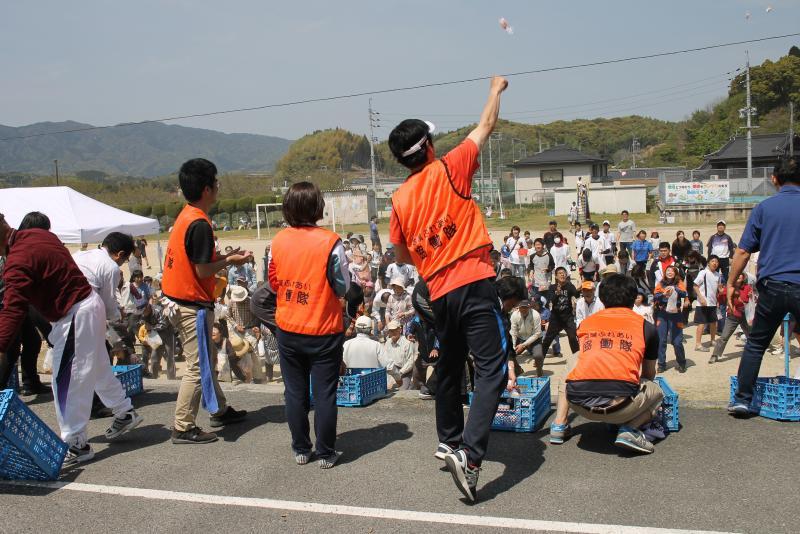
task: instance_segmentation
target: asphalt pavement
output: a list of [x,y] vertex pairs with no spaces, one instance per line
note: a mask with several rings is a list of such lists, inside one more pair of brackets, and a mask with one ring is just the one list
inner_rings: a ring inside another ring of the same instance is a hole
[[[101,436],[111,419],[93,420],[88,429],[97,455],[95,461],[62,473],[58,486],[24,486],[1,482],[0,533],[45,532],[67,528],[72,532],[170,532],[203,530],[241,532],[419,532],[434,529],[472,533],[519,529],[543,532],[647,532],[657,528],[741,532],[797,532],[800,426],[757,418],[736,421],[719,409],[681,408],[682,429],[657,445],[655,454],[638,457],[615,448],[606,426],[578,418],[572,422],[576,434],[562,446],[547,443],[547,426],[535,433],[493,432],[479,483],[479,503],[468,505],[432,453],[436,445],[433,402],[420,400],[411,391],[384,399],[366,408],[340,408],[337,448],[344,453],[340,464],[330,470],[294,465],[281,394],[267,389],[244,388],[226,392],[231,404],[252,412],[245,422],[221,430],[219,442],[206,445],[171,445],[168,437],[178,384],[152,386],[134,402],[145,419],[141,426],[111,445]],[[32,401],[30,407],[55,429],[54,405],[49,398]],[[201,411],[199,425],[208,426],[208,415]]]

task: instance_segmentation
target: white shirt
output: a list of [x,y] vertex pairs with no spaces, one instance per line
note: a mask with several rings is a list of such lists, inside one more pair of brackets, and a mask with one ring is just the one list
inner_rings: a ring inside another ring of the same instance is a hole
[[107,321],[115,321],[120,319],[120,315],[117,290],[121,275],[120,267],[109,255],[107,249],[101,248],[91,250],[74,252],[73,258],[91,286],[99,295],[105,304]]
[[381,343],[372,339],[366,334],[358,333],[356,337],[345,342],[343,348],[343,359],[347,368],[367,368],[371,369],[380,368],[385,368],[389,362],[385,354],[384,347]]
[[576,327],[579,326],[582,321],[601,310],[605,309],[601,301],[595,297],[590,304],[586,302],[585,298],[582,297],[576,301],[576,317],[575,321]]
[[562,242],[562,246],[554,246],[550,248],[550,253],[553,258],[554,262],[554,270],[559,267],[563,267],[569,271],[569,266],[568,261],[570,253],[570,249],[568,244],[563,244]]
[[510,256],[509,258],[512,264],[519,265],[525,265],[525,259],[519,256],[519,250],[524,247],[525,241],[522,235],[517,238],[511,237],[507,238],[506,245],[510,251]]
[[633,311],[638,314],[642,316],[647,321],[654,324],[653,311],[652,306],[647,305],[643,304],[641,305],[633,305]]
[[594,261],[601,264],[601,267],[605,265],[601,263],[602,251],[604,249],[606,244],[604,239],[602,235],[598,233],[598,239],[595,239],[589,235],[586,239],[584,243],[584,248],[589,249],[592,253],[592,257]]
[[607,246],[604,248],[608,249],[612,249],[612,245],[616,243],[616,238],[614,234],[609,230],[608,232],[602,231],[599,232],[599,235],[605,239]]
[[142,271],[142,264],[140,259],[131,254],[128,260],[129,273],[132,273],[137,270]]
[[402,375],[411,372],[415,358],[416,349],[416,345],[408,340],[405,336],[401,336],[395,344],[388,336],[384,344],[384,349],[387,361],[387,367]]
[[529,309],[527,317],[523,317],[520,311],[516,310],[511,314],[510,323],[511,323],[510,330],[513,346],[521,344],[526,348],[531,346],[536,340],[540,339],[542,334],[540,313],[533,309]]
[[719,271],[712,272],[707,268],[700,271],[694,281],[694,284],[696,288],[696,294],[704,296],[707,302],[704,306],[718,306],[717,296],[720,280],[720,275]]
[[411,265],[405,264],[398,265],[397,263],[392,263],[387,267],[386,274],[386,278],[388,278],[390,283],[394,278],[399,277],[404,279],[404,287],[410,284],[413,280],[413,270]]

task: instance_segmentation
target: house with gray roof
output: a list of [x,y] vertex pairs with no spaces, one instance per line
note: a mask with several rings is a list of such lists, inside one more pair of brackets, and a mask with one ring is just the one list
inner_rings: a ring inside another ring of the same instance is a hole
[[[752,167],[773,167],[777,162],[781,154],[788,152],[788,143],[789,137],[787,133],[780,133],[776,134],[761,134],[752,136]],[[718,150],[704,157],[704,162],[698,169],[730,169],[747,167],[747,141],[745,136],[733,138]],[[795,135],[794,143],[796,148],[800,146],[800,136]]]
[[604,157],[583,152],[565,145],[559,145],[522,159],[509,166],[514,168],[516,204],[528,204],[539,200],[545,192],[551,193],[558,188],[576,188],[578,179],[582,178],[584,183],[595,181],[608,175],[608,160]]

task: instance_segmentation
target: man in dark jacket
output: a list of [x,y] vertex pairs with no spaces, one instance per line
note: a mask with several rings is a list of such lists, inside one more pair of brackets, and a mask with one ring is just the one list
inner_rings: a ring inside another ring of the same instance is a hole
[[716,255],[719,260],[719,267],[722,277],[722,281],[726,281],[728,277],[730,265],[730,259],[733,257],[736,245],[730,235],[725,232],[726,228],[726,223],[723,219],[717,222],[717,232],[710,237],[707,243],[707,251],[708,255]]
[[52,384],[61,438],[70,446],[64,464],[73,464],[90,460],[95,455],[87,441],[86,429],[89,421],[93,395],[96,390],[105,405],[111,407],[116,418],[105,434],[107,439],[113,439],[137,426],[143,420],[134,410],[121,384],[113,374],[105,347],[106,315],[102,298],[94,292],[68,251],[54,234],[39,227],[13,232],[0,213],[0,255],[7,255],[3,276],[5,285],[4,307],[0,312],[0,380],[8,379],[6,352],[15,337],[31,304],[53,325],[50,335],[54,353],[53,360],[54,378]]

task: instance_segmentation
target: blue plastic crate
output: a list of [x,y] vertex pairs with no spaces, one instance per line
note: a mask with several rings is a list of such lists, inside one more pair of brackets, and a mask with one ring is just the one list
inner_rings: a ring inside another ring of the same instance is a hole
[[663,423],[670,431],[675,432],[680,431],[679,408],[679,395],[671,387],[665,378],[658,376],[654,379],[661,387],[664,397],[662,402],[661,411]]
[[19,382],[19,375],[18,370],[16,364],[10,374],[8,382],[6,386],[7,389],[10,389],[18,393],[20,389]]
[[126,397],[132,397],[143,392],[143,384],[142,375],[143,365],[139,364],[134,365],[129,365],[113,366],[112,369],[116,377],[122,384],[126,392]]
[[338,406],[365,406],[380,398],[385,397],[387,393],[387,373],[385,368],[378,368],[374,369],[364,368],[347,369],[346,375],[340,376],[336,402]]
[[[756,383],[751,407],[753,411],[766,418],[782,421],[800,421],[800,380],[782,376],[774,377],[759,377]],[[731,376],[730,381],[730,401],[734,402],[734,397],[738,384],[737,376]]]
[[55,480],[58,476],[68,447],[56,434],[30,410],[12,390],[2,390],[0,394],[0,478],[20,480]]
[[[520,377],[516,380],[520,395],[512,395],[507,391],[503,391],[491,428],[495,430],[518,432],[533,432],[537,430],[549,414],[551,405],[550,398],[550,380],[547,376],[542,378],[526,377]],[[468,398],[471,404],[473,394],[469,393]]]

